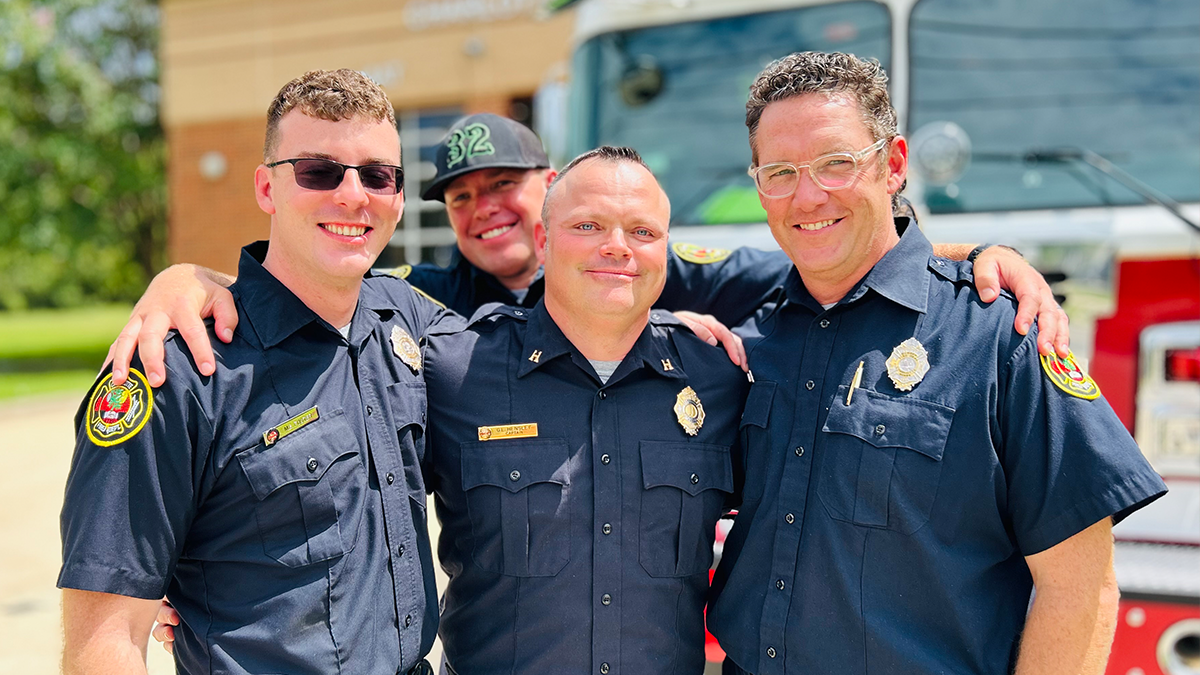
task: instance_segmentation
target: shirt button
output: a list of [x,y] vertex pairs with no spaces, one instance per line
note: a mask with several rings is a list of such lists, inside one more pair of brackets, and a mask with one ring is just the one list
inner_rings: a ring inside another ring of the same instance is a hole
[[517,310],[513,313],[517,316],[522,316],[524,315],[523,311],[519,310]]
[[785,582],[781,579],[776,581],[776,585],[777,589],[782,591],[785,587]]
[[511,481],[515,482],[519,480],[521,476],[520,472],[517,470],[512,470],[509,475]]
[[605,662],[600,665],[600,671],[601,675],[607,675],[610,669],[608,664],[609,663]]
[[307,461],[306,465],[308,472],[312,473],[316,471],[318,467],[318,461],[314,458],[310,457]]
[[831,322],[827,319],[822,319],[819,323],[820,327],[824,329],[829,327],[830,323]]
[[874,430],[876,435],[882,435],[886,430],[886,426],[881,424],[876,425]]
[[808,380],[805,384],[806,390],[810,390],[814,389],[816,383],[812,380]]
[[399,545],[397,549],[397,555],[401,557],[403,556],[405,552],[405,548],[403,545]]
[[776,650],[772,647],[768,647],[767,652],[768,657],[772,659],[776,657]]
[[599,391],[598,395],[601,400],[603,400],[607,398],[607,392],[603,390]]
[[411,615],[406,615],[404,622],[405,628],[410,627],[412,623],[412,619]]
[[797,457],[801,457],[804,455],[805,451],[804,447],[799,446],[795,448],[795,454]]
[[393,473],[390,472],[386,474],[386,481],[388,485],[390,485],[394,483],[395,477]]
[[793,524],[795,520],[795,516],[791,513],[787,513],[784,518],[785,522],[789,524]]
[[608,465],[611,461],[610,455],[604,453],[601,457],[601,463],[605,465]]
[[602,533],[605,535],[610,535],[612,531],[612,527],[610,523],[604,523],[602,527]]
[[373,408],[370,406],[368,406],[367,409],[367,413],[369,416],[373,414]]
[[610,594],[602,594],[601,601],[604,606],[610,605],[612,601],[612,598]]
[[690,481],[693,485],[698,484],[699,480],[699,478],[697,474],[693,473],[690,477]]

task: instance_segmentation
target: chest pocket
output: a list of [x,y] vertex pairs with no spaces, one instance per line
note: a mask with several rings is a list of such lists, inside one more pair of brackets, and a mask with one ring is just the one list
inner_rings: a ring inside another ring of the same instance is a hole
[[261,444],[236,456],[257,500],[255,515],[265,554],[289,567],[298,567],[342,556],[354,549],[367,491],[366,472],[360,459],[355,435],[347,423],[343,411],[338,410],[286,436],[268,449]]
[[955,409],[908,397],[894,398],[864,389],[857,390],[851,406],[841,405],[848,394],[843,384],[835,398],[824,427],[825,436],[817,492],[828,514],[833,518],[862,526],[889,529],[910,535],[926,523],[939,487],[943,456]]
[[473,559],[482,569],[510,576],[539,577],[556,575],[570,561],[570,456],[565,439],[547,438],[527,438],[469,442],[461,445],[462,488],[466,494],[474,541]]
[[644,490],[642,494],[639,531],[639,553],[641,565],[649,575],[657,577],[679,577],[706,572],[712,564],[715,526],[723,510],[726,499],[733,490],[732,466],[729,447],[694,443],[641,441],[640,450]]

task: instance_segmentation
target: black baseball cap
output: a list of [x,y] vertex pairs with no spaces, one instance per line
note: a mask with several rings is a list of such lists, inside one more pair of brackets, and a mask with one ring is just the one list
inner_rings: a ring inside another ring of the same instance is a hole
[[444,201],[443,192],[447,185],[460,176],[478,170],[492,168],[538,169],[549,168],[549,159],[539,139],[533,131],[516,121],[490,113],[481,113],[464,117],[453,125],[438,146],[436,158],[436,178],[422,195],[423,199]]

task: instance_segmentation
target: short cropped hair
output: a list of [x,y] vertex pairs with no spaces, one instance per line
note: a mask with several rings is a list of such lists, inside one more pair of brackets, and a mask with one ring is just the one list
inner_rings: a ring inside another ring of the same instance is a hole
[[294,109],[298,109],[307,116],[334,122],[360,117],[396,125],[394,109],[382,88],[362,73],[349,69],[332,70],[312,70],[289,82],[282,87],[268,108],[266,134],[264,146],[264,161],[272,161],[279,144],[279,125],[281,118]]
[[[887,86],[889,77],[876,59],[860,59],[854,55],[836,52],[798,52],[777,60],[767,65],[751,86],[746,108],[746,117],[753,164],[758,164],[757,131],[763,111],[771,103],[811,93],[847,94],[856,102],[862,120],[876,141],[893,138],[898,135],[897,114],[890,102]],[[898,207],[901,193],[907,185],[906,181],[892,197],[893,209]],[[886,148],[879,156],[887,157]],[[880,162],[881,171],[886,164]]]
[[549,211],[550,197],[559,182],[572,170],[580,164],[589,160],[595,159],[617,163],[629,163],[638,165],[650,171],[643,159],[637,151],[630,147],[604,145],[583,153],[571,160],[552,180],[548,187],[541,214],[542,222],[546,222]]

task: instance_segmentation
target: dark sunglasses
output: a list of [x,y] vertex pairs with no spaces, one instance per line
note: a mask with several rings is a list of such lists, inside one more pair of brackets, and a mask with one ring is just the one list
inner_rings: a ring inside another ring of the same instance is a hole
[[331,160],[315,158],[293,158],[274,162],[264,165],[271,169],[282,164],[291,164],[294,168],[295,180],[300,187],[311,190],[328,191],[337,189],[341,184],[347,169],[357,170],[361,183],[366,191],[383,195],[395,195],[402,189],[404,172],[400,166],[381,164],[372,164],[360,166],[347,165]]

